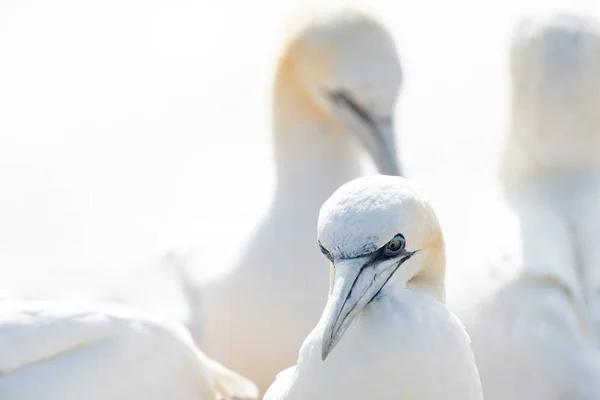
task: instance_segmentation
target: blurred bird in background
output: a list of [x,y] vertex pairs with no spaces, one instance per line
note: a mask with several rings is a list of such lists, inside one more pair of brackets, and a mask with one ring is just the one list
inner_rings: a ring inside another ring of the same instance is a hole
[[178,324],[172,324],[138,310],[97,303],[72,304],[67,302],[13,299],[5,297],[0,304],[0,396],[3,400],[136,399],[167,399],[174,398],[183,400],[238,399],[254,399],[258,397],[257,388],[253,383],[209,358],[197,348],[186,329]]
[[[366,178],[373,171],[384,175],[403,175],[404,167],[398,156],[395,115],[404,73],[391,30],[370,14],[349,8],[311,14],[294,25],[284,45],[272,81],[271,136],[277,185],[262,218],[250,236],[232,235],[220,241],[218,249],[196,238],[195,255],[177,250],[167,252],[138,270],[131,268],[135,288],[117,278],[114,266],[111,280],[94,286],[104,271],[94,257],[112,261],[114,254],[90,238],[110,237],[101,230],[72,228],[85,220],[82,209],[97,222],[107,216],[111,234],[136,218],[124,205],[127,191],[137,183],[146,216],[132,224],[149,236],[167,218],[151,205],[143,187],[169,192],[164,183],[178,179],[148,151],[155,171],[130,154],[115,121],[124,116],[115,113],[112,123],[96,124],[108,105],[53,109],[57,91],[73,102],[92,96],[80,82],[92,82],[89,70],[77,78],[53,79],[69,65],[69,32],[59,37],[66,42],[63,54],[52,50],[53,39],[31,47],[18,42],[19,13],[0,13],[0,19],[18,23],[3,25],[14,36],[0,34],[0,49],[12,49],[1,71],[18,72],[20,64],[39,72],[38,63],[29,61],[49,58],[55,68],[43,69],[49,80],[26,70],[14,86],[6,85],[1,104],[9,124],[1,118],[2,177],[10,201],[0,203],[0,217],[14,217],[1,237],[0,255],[9,272],[11,261],[45,265],[45,258],[85,260],[94,266],[63,276],[36,268],[23,282],[41,281],[40,293],[56,291],[44,276],[66,286],[84,277],[92,282],[75,288],[62,301],[32,301],[0,293],[0,399],[178,399],[255,398],[273,384],[266,398],[276,399],[386,398],[399,395],[437,398],[479,397],[479,377],[485,400],[600,399],[600,24],[588,14],[549,13],[524,19],[515,31],[510,45],[510,124],[502,151],[500,179],[488,179],[498,198],[480,202],[474,194],[486,192],[453,172],[426,187],[446,240],[437,254],[448,254],[447,268],[437,263],[436,276],[427,275],[423,286],[418,254],[412,260],[401,259],[415,268],[390,277],[366,306],[351,289],[364,283],[360,277],[377,272],[330,269],[327,254],[340,265],[352,262],[326,248],[319,249],[316,222],[323,204],[339,188],[356,178],[405,182],[402,178]],[[447,96],[461,105],[428,106],[443,90],[440,80],[427,91],[417,78],[412,89],[423,98],[420,119],[443,120],[435,127],[451,134],[430,136],[433,142],[421,141],[428,130],[405,132],[419,139],[421,168],[444,154],[441,170],[459,164],[476,150],[460,131],[478,118],[467,96]],[[371,228],[406,227],[404,216],[415,217],[400,206],[380,219],[372,217],[388,206],[377,194],[408,200],[403,189],[384,191],[378,184],[361,186],[357,197],[369,199],[364,207],[351,207],[353,196],[340,199],[335,210],[321,211],[343,222],[331,237],[377,243],[383,250],[395,240]],[[423,57],[413,72],[451,68],[439,61],[445,54],[458,66],[442,76],[456,86],[462,86],[456,75],[472,66],[473,27],[486,22],[482,15],[459,36],[469,42],[466,53],[457,52],[460,40],[448,40],[426,4],[418,22],[431,39],[406,38],[418,42],[417,55]],[[139,128],[129,139],[135,149],[180,141],[172,159],[176,175],[190,166],[173,162],[191,146],[192,118],[175,125],[173,113],[158,124],[153,136]],[[84,67],[113,54],[116,72],[125,53],[131,63],[148,43],[149,53],[156,54],[155,23],[167,17],[159,12],[149,23],[147,43],[133,35],[135,46],[122,45],[123,53],[102,53],[106,32],[90,28],[92,41],[82,35],[87,57],[77,57]],[[216,203],[231,196],[243,204],[249,187],[262,191],[265,176],[256,172],[250,185],[212,173],[220,154],[209,161],[206,176],[220,183],[219,191],[192,179],[199,192]],[[118,181],[126,166],[114,163],[114,176],[109,177],[106,165],[88,165],[80,174],[69,175],[101,143],[106,153],[141,162],[131,174]],[[426,240],[423,230],[432,230],[431,220],[413,219],[398,257],[405,257],[415,237]],[[195,103],[189,108],[203,130],[205,126],[226,126]],[[122,111],[134,122],[138,114],[153,114],[150,103],[125,102]],[[234,254],[237,263],[217,280],[197,280],[199,270],[223,270]],[[348,310],[342,292],[357,301],[342,329],[331,309]],[[176,292],[188,307],[185,330],[167,291]],[[432,146],[443,147],[442,135],[465,147],[459,158]],[[480,110],[499,108],[487,79]],[[202,37],[214,55],[229,48],[223,38]],[[139,15],[135,6],[122,14],[124,38]],[[243,121],[243,135],[254,140],[269,131]],[[109,153],[108,132],[118,138],[120,153]],[[63,233],[72,255],[53,248]],[[36,131],[55,146],[33,146]],[[216,224],[224,231],[241,222],[234,217]],[[197,223],[205,239],[224,237]],[[77,223],[62,231],[63,215],[73,215]],[[87,296],[122,305],[94,304],[81,301]],[[156,255],[156,247],[121,243]],[[398,292],[424,301],[396,302]],[[446,126],[448,114],[456,114],[459,128]],[[40,162],[20,176],[14,167]],[[234,85],[250,78],[223,74]],[[437,371],[428,383],[416,371]],[[68,202],[51,207],[51,194]],[[112,90],[133,78],[116,83],[105,102],[116,100]],[[269,110],[259,103],[247,116]],[[430,210],[426,201],[414,196],[413,203]],[[214,77],[192,68],[189,76]],[[218,94],[208,93],[204,105],[217,100]],[[234,169],[244,165],[227,153]],[[79,131],[79,123],[88,122],[86,136]],[[213,60],[200,50],[202,65]],[[183,131],[179,139],[161,133]],[[172,17],[178,23],[185,18],[175,10]],[[460,322],[472,340],[470,350]],[[194,160],[202,158],[193,150],[187,156]],[[96,22],[96,9],[85,9]],[[63,164],[57,161],[67,154],[72,158]],[[49,96],[35,108],[37,97]],[[79,204],[74,189],[81,184]],[[158,202],[168,209],[167,196]],[[142,203],[130,199],[130,208]]]
[[598,167],[600,160],[600,31],[596,22],[588,18],[569,14],[553,14],[528,18],[521,22],[515,33],[510,54],[511,96],[511,121],[502,163],[502,184],[511,211],[516,218],[514,229],[502,232],[497,224],[489,227],[502,241],[504,234],[518,239],[518,247],[503,267],[516,270],[515,278],[507,280],[486,296],[476,300],[471,314],[464,318],[472,343],[486,399],[594,399],[600,397],[600,356],[594,335],[593,304],[593,285],[598,274],[593,255],[597,246],[592,244],[593,238],[600,238],[598,229]]
[[[363,154],[368,154],[380,173],[398,175],[401,169],[397,158],[394,124],[394,112],[402,80],[402,71],[395,44],[388,32],[373,18],[360,12],[347,11],[319,17],[300,28],[287,44],[280,57],[273,88],[273,134],[277,183],[273,200],[264,220],[259,224],[240,257],[238,266],[226,277],[202,288],[202,305],[205,322],[202,346],[210,355],[248,376],[264,391],[280,370],[293,364],[302,341],[318,320],[327,295],[328,267],[315,242],[315,220],[322,202],[340,185],[362,174],[361,159]],[[236,245],[244,238],[235,238]]]

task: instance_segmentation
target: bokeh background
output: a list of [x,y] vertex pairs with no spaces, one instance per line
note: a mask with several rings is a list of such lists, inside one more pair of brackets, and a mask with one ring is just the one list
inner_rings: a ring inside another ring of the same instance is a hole
[[[61,296],[128,296],[152,308],[180,308],[179,292],[158,260],[164,252],[175,250],[192,255],[197,276],[214,274],[228,267],[268,203],[274,183],[270,143],[270,93],[273,70],[288,26],[295,13],[318,8],[319,2],[268,0],[102,0],[0,0],[0,290],[24,293],[54,293]],[[581,11],[597,16],[599,1],[370,0],[348,2],[377,16],[395,34],[406,78],[397,111],[399,150],[407,174],[412,178],[443,185],[460,179],[474,190],[494,176],[508,117],[507,51],[511,32],[520,15],[559,9]]]

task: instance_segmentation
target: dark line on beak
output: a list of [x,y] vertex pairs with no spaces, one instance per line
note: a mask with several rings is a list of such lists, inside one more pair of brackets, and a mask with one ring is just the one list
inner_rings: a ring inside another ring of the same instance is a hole
[[361,120],[364,122],[379,142],[385,144],[386,142],[382,132],[380,131],[378,122],[376,120],[367,110],[356,102],[352,97],[342,90],[337,90],[330,93],[330,95],[334,103],[341,103],[352,112]]
[[341,101],[343,103],[362,120],[371,127],[375,127],[377,124],[374,118],[370,114],[367,110],[362,107],[356,102],[346,93],[343,91],[334,91],[331,96],[335,102]]
[[388,282],[395,273],[400,266],[406,261],[410,259],[418,250],[411,252],[404,253],[406,254],[406,256],[400,259],[394,270],[388,277],[381,287],[369,301],[368,303],[372,302],[381,292],[383,288],[387,285]]
[[[384,246],[370,254],[370,259],[361,267],[352,284],[350,290],[338,312],[334,321],[337,322],[345,305],[347,301],[351,296],[353,292],[354,286],[362,273],[365,269],[371,266],[381,258],[383,257],[384,251],[385,246]],[[400,260],[392,273],[386,280],[382,287],[380,289],[369,301],[370,302],[380,293],[382,289],[400,266],[404,262],[412,257],[417,251],[405,253],[403,258]],[[368,289],[373,282],[367,287],[367,291]]]
[[368,262],[363,265],[360,269],[353,282],[350,288],[350,290],[338,312],[335,319],[334,320],[334,325],[338,323],[337,322],[340,316],[342,311],[344,308],[347,301],[352,294],[354,286],[356,283],[359,277],[364,270],[364,269],[370,265],[372,260],[369,260]]

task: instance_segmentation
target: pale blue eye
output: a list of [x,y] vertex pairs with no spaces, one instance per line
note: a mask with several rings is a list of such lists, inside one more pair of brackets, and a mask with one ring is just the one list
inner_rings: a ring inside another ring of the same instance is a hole
[[395,256],[400,254],[404,251],[406,243],[404,236],[398,233],[385,247],[384,252],[386,256]]

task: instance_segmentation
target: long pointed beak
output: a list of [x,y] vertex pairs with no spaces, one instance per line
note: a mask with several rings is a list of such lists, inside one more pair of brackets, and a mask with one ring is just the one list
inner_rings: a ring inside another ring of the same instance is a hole
[[348,328],[362,310],[379,292],[402,262],[402,260],[395,260],[397,262],[373,264],[370,257],[354,258],[334,261],[335,275],[333,279],[333,288],[327,302],[321,321],[325,326],[322,344],[322,360],[324,361],[340,340]]
[[371,132],[363,138],[362,142],[380,173],[386,175],[402,176],[402,171],[398,160],[394,138],[395,134],[393,120],[390,119],[384,122],[378,122],[374,123],[369,126]]
[[383,119],[375,118],[364,108],[344,92],[336,92],[330,95],[338,111],[341,118],[346,121],[347,125],[369,154],[380,173],[386,175],[396,175],[400,176],[402,173],[398,160],[395,143],[395,129],[393,117]]

